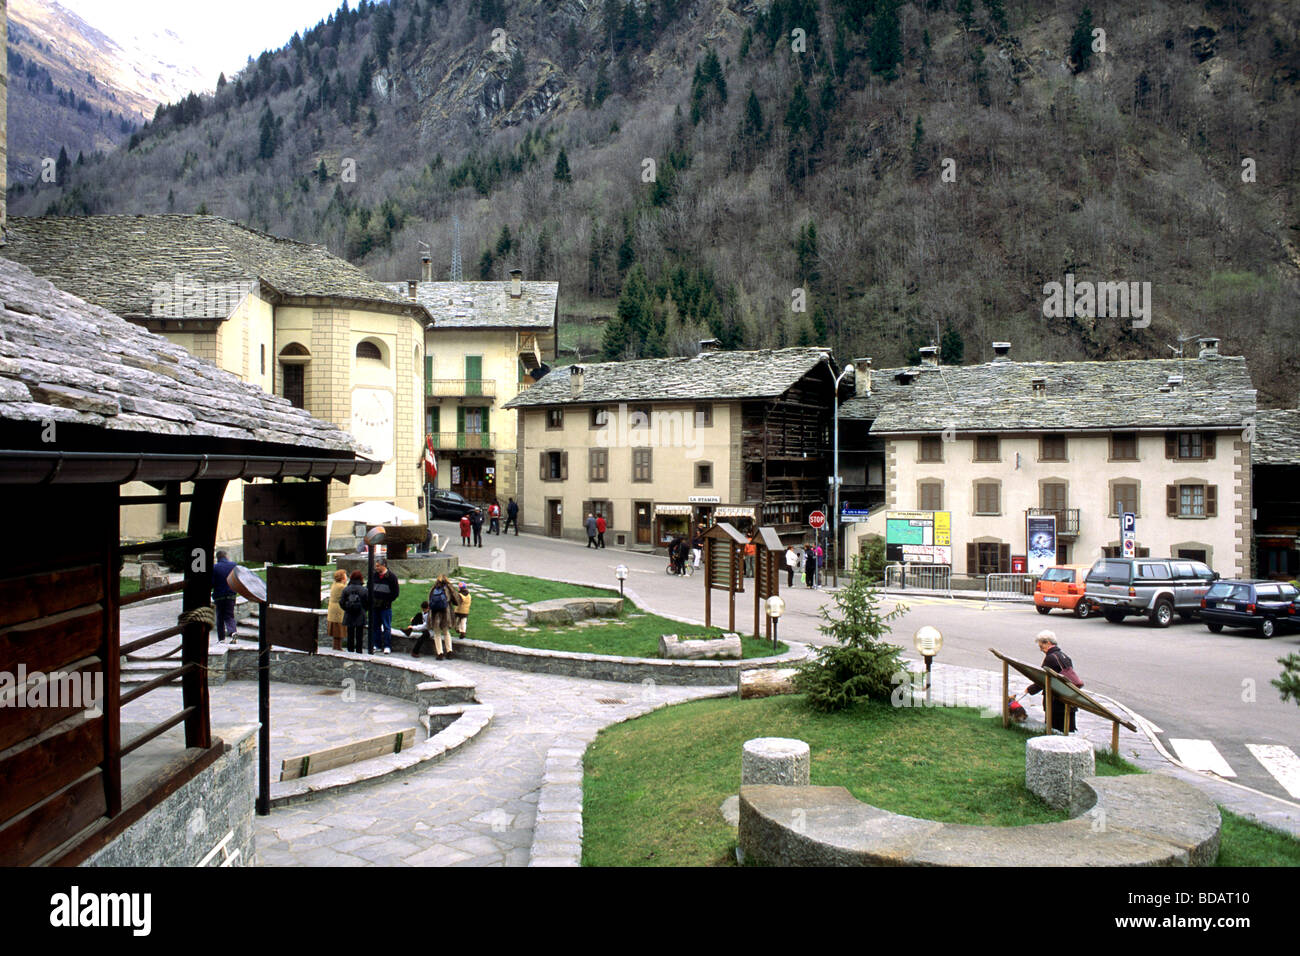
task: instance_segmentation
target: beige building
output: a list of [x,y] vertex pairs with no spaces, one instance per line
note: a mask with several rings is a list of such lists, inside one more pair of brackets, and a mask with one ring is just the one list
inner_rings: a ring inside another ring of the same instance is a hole
[[[165,215],[11,219],[6,254],[66,290],[162,335],[196,355],[353,434],[385,467],[331,486],[331,511],[367,500],[385,500],[418,514],[423,493],[421,473],[425,310],[321,247],[273,237],[217,217]],[[161,490],[175,502],[123,510],[123,536],[147,538],[185,523],[187,506],[178,501],[187,488],[174,482]],[[242,505],[238,483],[232,483],[222,508],[217,537],[225,544],[241,539]],[[249,412],[214,395],[205,428],[218,437],[226,427],[250,419]],[[352,528],[335,527],[332,537],[348,536]]]
[[[891,371],[887,397],[875,411],[869,434],[885,442],[886,504],[867,520],[847,527],[846,553],[854,553],[866,535],[884,535],[887,511],[949,513],[952,573],[974,576],[1012,571],[1013,557],[1027,555],[1027,518],[1052,515],[1056,525],[1056,563],[1090,564],[1100,557],[1121,553],[1121,514],[1136,515],[1136,556],[1181,556],[1204,561],[1226,577],[1250,574],[1251,506],[1251,449],[1244,437],[1255,413],[1255,395],[1243,358],[1218,355],[1218,340],[1204,338],[1198,359],[1018,364],[1005,357],[1010,347],[999,342],[1000,359],[980,366],[941,367],[934,363]],[[845,404],[870,403],[874,398],[862,395]]]
[[432,437],[438,460],[437,488],[452,490],[475,502],[505,501],[518,495],[517,412],[504,406],[554,363],[557,344],[558,282],[524,281],[519,271],[513,271],[508,282],[435,282],[430,280],[427,259],[424,280],[387,284],[390,291],[420,303],[432,317],[424,333],[423,430]]
[[522,528],[551,536],[585,540],[584,521],[588,512],[606,517],[608,545],[635,548],[660,548],[677,536],[687,536],[697,524],[725,520],[747,534],[760,525],[773,526],[793,542],[802,536],[808,514],[823,505],[828,467],[833,362],[827,350],[806,348],[741,352],[705,351],[696,356],[558,368],[507,405],[520,411],[520,520]]

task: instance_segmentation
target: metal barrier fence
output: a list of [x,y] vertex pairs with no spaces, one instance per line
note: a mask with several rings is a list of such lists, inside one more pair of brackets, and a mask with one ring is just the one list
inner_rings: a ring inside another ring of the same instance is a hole
[[986,575],[986,602],[1001,600],[1018,601],[1032,601],[1038,575],[1023,573],[991,573]]
[[911,588],[944,592],[948,597],[952,597],[951,580],[951,568],[946,565],[908,565],[893,564],[885,566],[885,590],[905,590]]

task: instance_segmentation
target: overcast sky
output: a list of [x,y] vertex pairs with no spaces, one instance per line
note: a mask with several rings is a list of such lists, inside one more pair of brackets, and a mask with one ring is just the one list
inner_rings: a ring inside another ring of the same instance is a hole
[[[180,2],[175,0],[57,0],[61,5],[74,12],[89,24],[122,43],[134,36],[147,37],[157,32],[171,30],[183,40],[189,57],[214,84],[218,72],[230,74],[245,65],[247,57],[286,44],[294,32],[308,29],[337,9],[342,0],[221,0],[217,2]],[[356,0],[350,0],[349,7],[356,8]]]

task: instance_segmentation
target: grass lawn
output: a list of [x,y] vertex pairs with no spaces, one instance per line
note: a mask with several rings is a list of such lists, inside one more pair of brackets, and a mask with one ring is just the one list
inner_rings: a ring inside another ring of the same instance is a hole
[[[722,801],[739,790],[741,750],[744,740],[762,736],[794,737],[810,743],[812,785],[844,786],[860,800],[897,813],[955,823],[1011,826],[1065,820],[1067,815],[1049,808],[1024,788],[1024,751],[1027,734],[966,708],[896,709],[884,704],[864,703],[842,714],[820,715],[805,707],[800,696],[787,696],[747,701],[713,700],[680,704],[602,731],[586,754],[584,788],[584,866],[660,865],[669,866],[734,865],[735,833],[718,812]],[[1294,865],[1300,861],[1300,843],[1226,814],[1220,859],[1226,865]],[[1096,767],[1102,776],[1138,772],[1131,765],[1100,752]]]
[[140,588],[140,582],[138,577],[128,577],[119,575],[119,596],[125,596],[134,594],[139,592]]
[[[533,648],[619,656],[657,658],[660,635],[687,631],[704,634],[706,630],[640,611],[627,598],[622,616],[595,626],[547,626],[531,632],[507,626],[502,608],[483,592],[474,592],[466,636],[470,639]],[[563,597],[608,597],[617,595],[616,591],[567,584],[524,576],[477,569],[463,569],[452,580],[478,584],[529,603]],[[418,610],[421,602],[427,598],[428,586],[421,584],[403,584],[393,615],[394,625],[404,627]],[[745,659],[772,656],[770,642],[741,637]],[[725,632],[714,627],[707,632],[718,637]],[[778,644],[778,654],[789,649],[785,644]]]

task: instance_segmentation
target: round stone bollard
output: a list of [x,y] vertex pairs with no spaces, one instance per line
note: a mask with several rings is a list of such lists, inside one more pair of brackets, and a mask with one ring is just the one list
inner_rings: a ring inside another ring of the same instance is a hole
[[1095,775],[1095,757],[1093,745],[1083,737],[1050,735],[1031,738],[1026,745],[1026,761],[1025,786],[1054,809],[1065,809],[1074,817],[1087,810],[1093,802],[1093,794],[1083,783],[1084,779]]
[[742,754],[742,785],[771,784],[789,786],[808,786],[810,779],[810,749],[807,743],[797,739],[781,738],[756,738],[744,742]]

